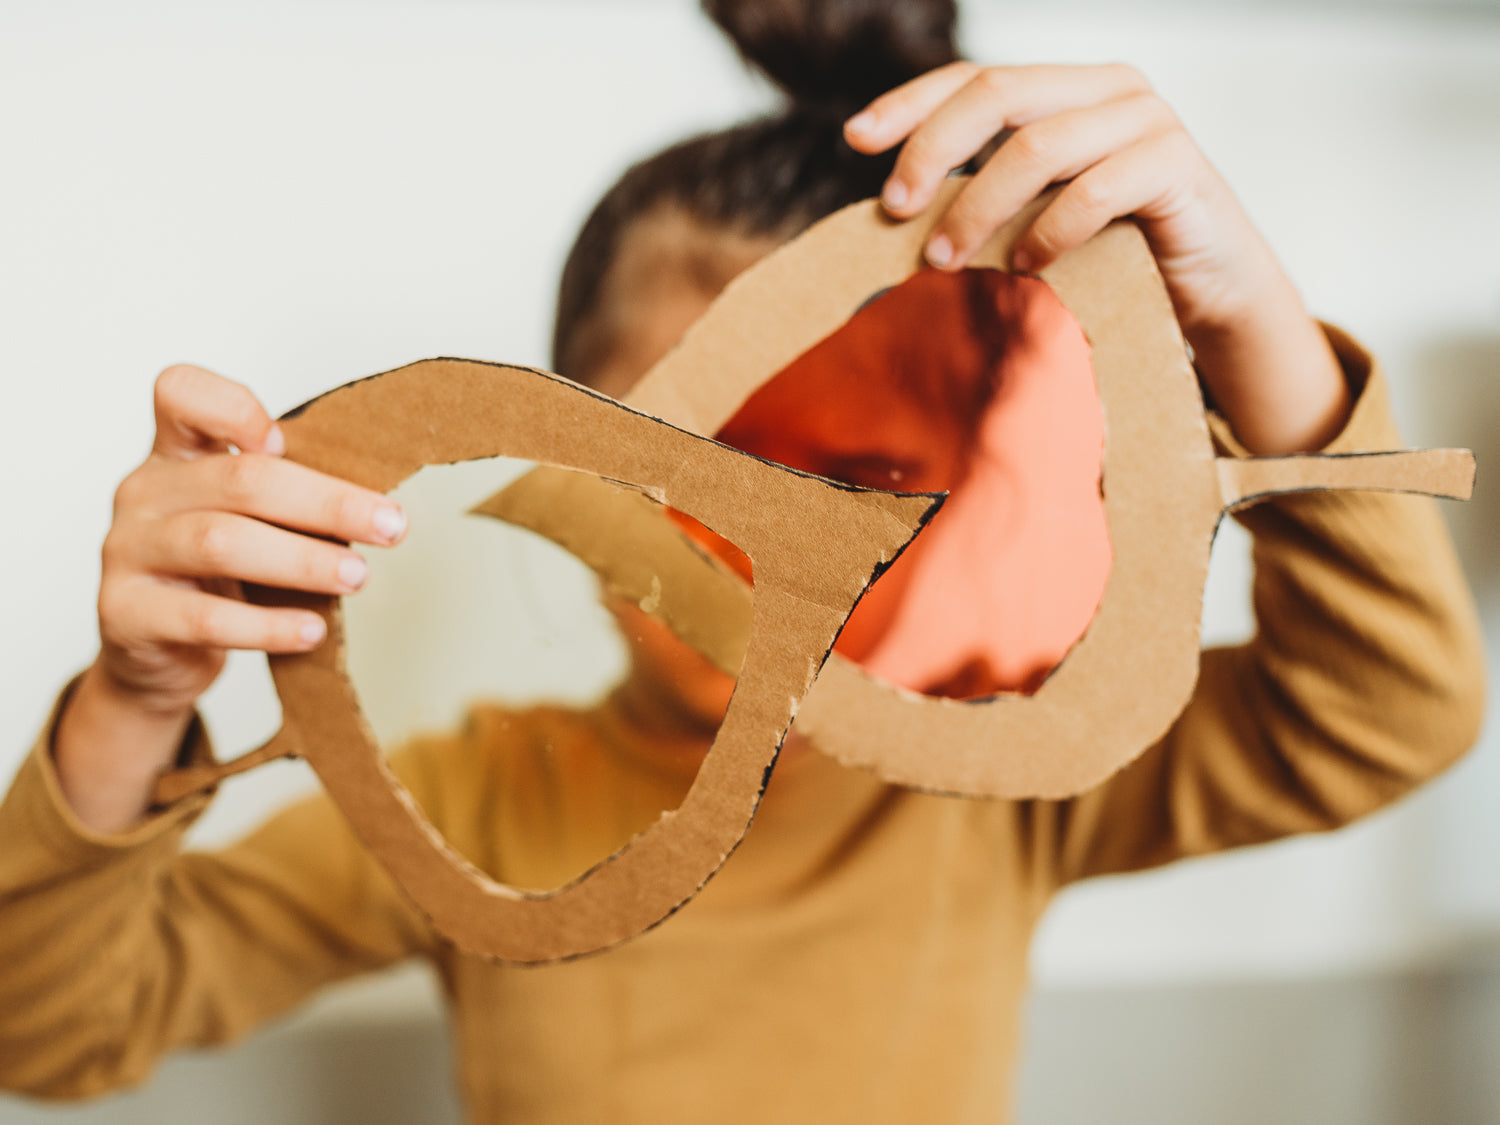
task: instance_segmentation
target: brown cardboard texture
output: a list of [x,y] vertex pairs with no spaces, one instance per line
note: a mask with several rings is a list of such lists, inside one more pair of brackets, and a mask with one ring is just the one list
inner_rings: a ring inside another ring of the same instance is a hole
[[[685,620],[706,620],[705,606],[675,601],[677,585],[652,558],[654,525],[638,517],[647,496],[693,516],[744,550],[754,566],[754,599],[739,623],[745,662],[719,731],[682,805],[577,880],[553,891],[520,890],[495,883],[465,861],[433,830],[384,762],[346,675],[340,600],[261,589],[253,593],[261,604],[305,606],[323,615],[329,641],[312,653],[271,658],[271,667],[283,709],[283,729],[264,747],[230,763],[163,776],[157,797],[167,800],[274,757],[304,756],[367,847],[446,937],[470,953],[518,961],[556,960],[605,948],[655,925],[691,898],[737,846],[754,814],[792,717],[855,603],[876,574],[898,555],[941,500],[930,494],[896,494],[849,487],[784,468],[677,429],[547,372],[465,360],[429,360],[341,387],[297,409],[283,421],[289,459],[384,492],[426,465],[504,455],[580,470],[562,475],[563,485],[597,484],[601,516],[623,522],[600,527],[629,583],[656,578],[657,597]],[[706,569],[696,552],[685,562],[690,575]]]
[[[1197,679],[1201,609],[1211,543],[1222,514],[1269,496],[1308,489],[1363,488],[1468,498],[1474,462],[1467,450],[1379,451],[1354,455],[1241,458],[1218,456],[1170,302],[1145,242],[1135,225],[1121,221],[1040,272],[1077,319],[1090,345],[1107,432],[1102,484],[1113,562],[1102,604],[1084,636],[1036,692],[960,701],[925,696],[881,683],[835,653],[798,713],[798,729],[826,754],[894,782],[936,792],[1016,798],[1071,796],[1099,784],[1159,738],[1185,706]],[[921,250],[935,220],[963,184],[954,180],[922,219],[893,224],[872,201],[856,204],[823,221],[740,276],[625,400],[638,408],[697,433],[715,434],[758,387],[842,324],[872,295],[909,277],[921,265]],[[679,543],[662,512],[637,506],[605,525],[602,512],[617,503],[598,481],[560,482],[551,470],[537,469],[476,509],[530,526],[583,558],[628,598],[649,599],[645,572],[622,566],[625,543],[652,540],[656,565],[673,567],[675,600],[654,607],[661,619],[723,668],[732,669],[743,638],[748,596],[736,580],[700,561],[694,581],[676,568],[693,564],[696,553]],[[1039,200],[996,234],[971,265],[1005,269],[1015,237],[1047,201]],[[696,606],[720,606],[706,618]]]

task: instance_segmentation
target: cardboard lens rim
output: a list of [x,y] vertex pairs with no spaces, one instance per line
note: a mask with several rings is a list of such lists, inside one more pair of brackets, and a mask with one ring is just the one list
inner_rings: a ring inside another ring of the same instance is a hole
[[[1144,239],[1133,224],[1117,223],[1039,273],[1079,324],[1087,341],[1106,427],[1101,484],[1112,562],[1098,609],[1081,637],[1037,690],[963,702],[902,691],[836,656],[824,670],[798,717],[798,729],[824,752],[848,765],[874,770],[887,780],[929,791],[1018,798],[1071,796],[1088,790],[1127,764],[1163,735],[1188,702],[1198,677],[1202,604],[1212,542],[1223,509],[1213,444],[1197,382],[1164,285]],[[1005,227],[970,265],[1006,269],[1014,240],[1035,215],[1027,212]],[[892,233],[889,252],[919,257],[926,232],[904,228]]]
[[[654,926],[694,896],[736,847],[754,815],[793,713],[851,609],[873,576],[897,556],[940,502],[937,497],[847,488],[766,462],[650,418],[550,373],[507,365],[446,358],[421,362],[339,388],[294,411],[283,423],[289,459],[385,493],[425,465],[505,455],[561,466],[632,486],[696,517],[745,550],[755,566],[756,591],[744,661],[756,671],[740,678],[721,727],[682,805],[576,880],[549,892],[522,891],[493,881],[457,854],[432,826],[385,763],[345,670],[341,602],[338,598],[260,590],[262,604],[294,604],[320,612],[330,628],[325,644],[311,653],[271,658],[272,674],[283,706],[282,748],[305,757],[365,845],[445,937],[470,954],[525,963],[565,959],[608,947]],[[804,566],[806,527],[838,530],[818,545],[819,567]],[[765,508],[742,503],[746,492],[767,498]]]
[[[1199,620],[1210,547],[1222,507],[1214,450],[1197,385],[1173,311],[1144,239],[1131,224],[1115,224],[1040,272],[1080,325],[1088,342],[1106,428],[1102,486],[1113,561],[1099,609],[1083,636],[1038,691],[964,702],[925,696],[875,679],[834,653],[797,714],[798,729],[826,754],[900,784],[935,792],[1004,797],[1061,796],[1083,791],[1125,764],[1162,733],[1185,704],[1197,677]],[[922,250],[934,222],[963,184],[955,179],[921,219],[891,222],[872,199],[828,217],[739,276],[624,400],[633,406],[697,433],[714,434],[762,384],[845,323],[877,291],[900,284],[923,266]],[[544,500],[558,486],[544,470],[524,476],[479,509],[511,519],[523,507],[533,519],[524,522],[580,554],[590,533]],[[1015,238],[1049,200],[1037,200],[997,233],[969,265],[1005,270]],[[699,650],[720,659],[733,646],[700,624],[678,620],[673,627],[695,626]],[[703,575],[723,600],[727,583]],[[603,573],[618,574],[597,556],[592,564]]]
[[[1037,691],[963,702],[926,696],[876,680],[837,654],[828,661],[798,714],[798,730],[825,754],[899,784],[937,793],[1017,799],[1064,798],[1085,792],[1121,769],[1164,734],[1186,705],[1197,681],[1203,594],[1214,533],[1225,511],[1267,494],[1316,488],[1381,488],[1466,498],[1474,466],[1467,451],[1410,451],[1357,458],[1338,456],[1239,460],[1217,457],[1195,376],[1168,296],[1144,237],[1132,223],[1117,222],[1040,271],[1087,337],[1106,430],[1101,483],[1113,561],[1099,609],[1081,638]],[[922,266],[924,241],[966,181],[954,177],[922,217],[896,224],[871,200],[845,207],[735,278],[676,348],[647,373],[624,401],[694,432],[715,434],[759,387],[845,323],[872,294],[901,283]],[[556,485],[540,472],[523,477],[479,509],[498,514],[527,507],[535,529],[583,553],[590,533],[544,502]],[[1033,202],[998,231],[969,265],[1006,270],[1015,239],[1051,201],[1051,193]],[[714,660],[735,651],[730,631],[664,614],[662,618]],[[705,572],[702,582],[724,603],[735,596],[728,583]],[[595,543],[595,569],[611,575],[608,544]]]

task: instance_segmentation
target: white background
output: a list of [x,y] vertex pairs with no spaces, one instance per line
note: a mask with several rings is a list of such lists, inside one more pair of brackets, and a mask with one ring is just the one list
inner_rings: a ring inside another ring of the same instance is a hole
[[[102,6],[0,4],[0,373],[5,392],[0,471],[7,501],[0,566],[0,780],[14,771],[60,685],[92,656],[97,558],[113,487],[149,446],[151,379],[169,362],[192,360],[247,382],[275,413],[335,384],[430,355],[458,355],[543,365],[557,269],[586,210],[626,163],[691,130],[722,125],[770,101],[687,0],[570,3]],[[1048,6],[1048,15],[970,3],[964,37],[972,55],[994,61],[1133,61],[1167,95],[1266,231],[1317,313],[1354,331],[1388,363],[1408,435],[1415,443],[1472,444],[1481,456],[1480,492],[1455,521],[1492,633],[1499,622],[1493,544],[1500,442],[1500,19],[1478,15],[1219,13],[1153,7],[1129,20],[1109,8]],[[1070,891],[1043,927],[1035,968],[1048,983],[1312,973],[1409,962],[1500,932],[1500,747],[1492,731],[1472,759],[1403,806],[1330,838],[1298,841]],[[568,661],[478,626],[532,612],[569,645],[589,631],[566,594],[527,585],[548,565],[501,549],[491,560],[443,538],[411,560],[423,583],[378,572],[399,607],[370,615],[358,640],[361,679],[384,734],[442,719],[461,698],[498,685],[580,684]],[[208,705],[223,751],[236,753],[275,724],[261,665],[240,660]],[[200,830],[207,842],[231,836],[308,781],[293,766],[229,784]],[[1246,632],[1243,538],[1221,541],[1207,607],[1210,637]],[[437,483],[443,503],[478,499],[487,477]],[[447,630],[430,648],[414,644],[413,621]],[[591,653],[590,677],[605,676],[615,653]],[[459,592],[489,590],[473,617]]]

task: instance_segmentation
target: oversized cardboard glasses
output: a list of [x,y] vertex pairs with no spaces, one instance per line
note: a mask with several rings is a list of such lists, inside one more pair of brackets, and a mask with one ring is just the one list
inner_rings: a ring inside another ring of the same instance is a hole
[[[300,756],[308,761],[359,837],[440,932],[466,951],[507,960],[536,961],[568,957],[607,947],[655,925],[692,897],[735,848],[753,817],[790,722],[847,617],[872,579],[898,555],[941,501],[939,495],[880,492],[845,486],[758,459],[665,424],[550,373],[454,358],[426,361],[343,386],[299,408],[283,419],[288,458],[384,493],[424,466],[503,455],[572,468],[563,483],[598,485],[613,502],[601,517],[618,523],[594,528],[646,574],[660,552],[635,505],[658,508],[647,496],[691,515],[735,544],[753,560],[755,589],[741,676],[713,744],[681,805],[582,877],[552,892],[521,891],[492,881],[462,858],[436,832],[386,765],[345,671],[341,602],[337,598],[255,589],[258,603],[312,608],[327,621],[329,641],[312,653],[270,659],[283,711],[283,727],[266,745],[231,762],[167,774],[156,792],[166,801],[277,757]],[[661,595],[680,615],[693,615],[666,583]]]
[[[721,728],[683,805],[574,882],[546,894],[520,891],[491,882],[445,845],[382,762],[345,672],[338,600],[261,592],[267,603],[309,605],[328,619],[330,642],[313,654],[272,659],[285,725],[266,746],[226,765],[165,775],[157,793],[166,800],[277,756],[304,755],[369,848],[444,935],[469,952],[526,962],[572,956],[609,946],[655,924],[691,897],[723,862],[747,829],[792,716],[815,745],[841,761],[923,789],[987,796],[1064,797],[1096,785],[1155,741],[1185,706],[1197,676],[1199,619],[1212,537],[1224,512],[1273,494],[1316,488],[1376,488],[1466,498],[1472,483],[1472,456],[1451,450],[1249,459],[1216,457],[1185,347],[1149,252],[1135,227],[1118,223],[1042,272],[1088,336],[1107,427],[1103,490],[1114,560],[1104,598],[1085,636],[1036,693],[957,702],[893,689],[827,652],[864,588],[932,513],[937,497],[854,490],[761,461],[707,440],[761,384],[845,321],[871,294],[905,280],[918,266],[931,219],[894,225],[869,201],[834,215],[742,275],[626,400],[634,410],[541,371],[460,360],[431,360],[343,387],[295,411],[286,423],[288,457],[385,492],[424,465],[502,455],[544,463],[479,508],[553,538],[739,680]],[[661,503],[688,513],[732,542],[753,559],[754,591],[706,557],[665,518]],[[1002,268],[1030,210],[997,234],[973,265]]]

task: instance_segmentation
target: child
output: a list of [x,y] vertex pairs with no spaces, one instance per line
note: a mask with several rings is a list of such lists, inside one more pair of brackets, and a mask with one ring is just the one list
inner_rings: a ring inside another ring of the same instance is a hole
[[[281,435],[249,391],[196,368],[172,368],[157,383],[157,446],[120,488],[100,586],[101,655],[69,690],[0,812],[0,1085],[76,1097],[140,1079],[165,1049],[232,1039],[330,981],[417,954],[433,958],[451,996],[464,1092],[476,1120],[954,1121],[1003,1119],[1029,933],[1053,892],[1071,880],[1336,825],[1391,800],[1450,761],[1473,741],[1482,699],[1476,622],[1432,503],[1404,496],[1345,494],[1277,499],[1244,516],[1256,538],[1258,635],[1248,646],[1205,654],[1198,692],[1168,736],[1106,785],[1072,801],[956,801],[900,790],[807,753],[783,764],[746,843],[707,891],[663,926],[612,952],[564,964],[525,969],[462,957],[441,942],[321,799],[290,809],[240,845],[212,855],[179,855],[176,844],[202,800],[154,810],[148,798],[159,770],[207,750],[192,708],[232,647],[300,652],[322,641],[316,618],[234,600],[239,579],[343,595],[362,585],[363,562],[330,540],[397,543],[405,518],[391,501],[280,460]],[[810,0],[707,5],[748,54],[794,94],[787,113],[677,146],[629,171],[587,222],[564,272],[554,349],[558,371],[619,396],[674,342],[727,280],[796,231],[847,202],[877,193],[897,218],[921,213],[948,170],[978,156],[978,177],[941,221],[926,251],[934,267],[957,270],[993,229],[1050,182],[1070,183],[1020,242],[1013,265],[1034,270],[1123,214],[1136,217],[1152,247],[1209,394],[1247,452],[1395,446],[1381,378],[1354,342],[1317,326],[1226,188],[1140,76],[1125,68],[982,68],[955,58],[951,1]],[[413,744],[397,757],[400,777],[454,846],[494,877],[516,885],[555,886],[678,794],[705,742],[704,717],[723,701],[685,702],[656,674],[673,652],[640,650],[628,681],[595,710],[477,711],[462,732]]]

